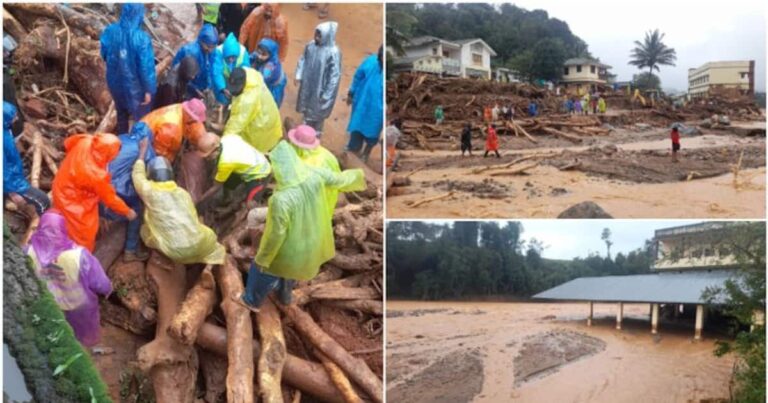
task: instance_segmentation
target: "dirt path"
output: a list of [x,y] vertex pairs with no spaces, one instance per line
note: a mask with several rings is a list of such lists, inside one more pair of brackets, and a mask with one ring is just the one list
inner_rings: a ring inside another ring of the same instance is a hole
[[[387,346],[387,362],[388,396],[409,396],[404,401],[496,402],[501,401],[538,402],[597,402],[642,401],[684,402],[727,397],[733,357],[716,358],[713,354],[715,340],[705,332],[703,342],[692,343],[693,325],[672,326],[662,322],[658,338],[650,335],[647,304],[625,305],[624,331],[614,330],[615,305],[595,305],[595,326],[585,326],[587,304],[559,304],[420,302],[390,301],[388,305]],[[470,368],[461,374],[445,367],[451,364]],[[443,386],[442,394],[436,397],[433,386]],[[423,310],[419,316],[407,313],[416,310]]]

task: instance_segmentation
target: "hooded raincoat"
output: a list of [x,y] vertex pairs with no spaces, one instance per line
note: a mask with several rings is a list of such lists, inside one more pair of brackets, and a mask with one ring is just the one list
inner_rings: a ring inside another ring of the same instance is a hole
[[76,337],[82,344],[89,347],[97,344],[100,339],[100,316],[98,295],[106,296],[112,292],[112,286],[99,261],[87,250],[75,244],[67,235],[65,218],[57,213],[48,211],[41,216],[38,228],[31,237],[25,251],[32,260],[37,277],[44,282],[58,305],[64,312],[66,319],[73,329]]
[[13,121],[17,114],[17,109],[12,104],[3,101],[3,134],[4,138],[3,143],[4,152],[3,157],[3,193],[6,195],[10,193],[24,193],[30,188],[30,184],[27,180],[24,172],[22,160],[18,150],[16,147],[12,131]]
[[282,140],[270,154],[277,186],[269,200],[267,218],[264,233],[254,262],[268,273],[285,279],[308,280],[316,276],[321,265],[333,257],[335,250],[332,222],[332,210],[327,206],[328,200],[326,193],[330,188],[339,191],[358,191],[366,187],[362,170],[357,169],[336,173],[321,168],[311,169],[301,161],[291,145]]
[[355,73],[349,94],[352,98],[352,109],[349,123],[347,129],[348,133],[358,132],[369,139],[378,139],[383,126],[383,92],[382,67],[379,61],[378,55],[371,55],[364,60]]
[[130,212],[130,208],[117,194],[111,183],[111,178],[106,166],[119,154],[120,140],[112,134],[98,133],[94,135],[81,134],[72,135],[65,140],[64,144],[66,155],[59,168],[52,185],[53,205],[65,218],[69,238],[90,251],[94,250],[96,235],[98,231],[99,221],[98,202],[102,202],[116,213],[125,216]]
[[[338,174],[342,172],[338,161],[334,154],[324,147],[323,146],[319,146],[311,150],[293,146],[302,162],[303,162],[311,168],[317,168],[326,169],[333,173]],[[330,217],[332,217],[338,200],[338,191],[334,189],[327,189],[326,194],[328,203],[327,203],[330,213]]]
[[141,237],[147,247],[159,250],[174,262],[181,264],[223,264],[225,255],[225,249],[217,240],[216,234],[208,227],[199,221],[196,209],[190,195],[173,181],[156,182],[148,180],[144,161],[138,160],[133,166],[132,177],[135,188],[145,205],[144,220],[141,229]]
[[103,32],[100,38],[101,57],[106,63],[106,80],[117,109],[128,110],[135,119],[140,118],[140,104],[144,102],[145,93],[149,93],[154,96],[157,88],[154,55],[151,39],[148,34],[141,29],[145,9],[143,4],[126,3],[122,7],[119,22],[109,25]]
[[115,158],[108,166],[108,170],[111,176],[111,182],[118,196],[130,206],[134,206],[140,202],[138,195],[135,190],[131,176],[133,164],[139,158],[139,143],[145,138],[149,138],[150,147],[149,145],[144,161],[148,161],[155,157],[155,153],[152,145],[152,133],[148,125],[143,122],[138,122],[133,127],[130,133],[122,134],[119,137],[121,145],[119,153]]
[[[227,87],[227,80],[234,69],[240,67],[251,67],[250,58],[246,48],[240,44],[234,34],[230,33],[226,38],[223,44],[217,47],[214,52],[212,76],[214,89],[216,98],[222,104],[229,104],[230,100],[223,94],[223,90]],[[225,59],[229,57],[236,57],[235,62],[230,64]]]
[[269,152],[282,137],[282,125],[278,108],[261,75],[258,71],[250,68],[245,68],[246,74],[246,82],[243,92],[234,98],[231,107],[230,117],[223,131],[223,136],[233,134],[241,136],[247,143],[263,153]]
[[269,59],[265,62],[261,63],[255,55],[255,53],[251,55],[252,63],[255,68],[261,73],[265,83],[269,89],[279,109],[283,100],[287,79],[278,56],[279,52],[279,45],[272,39],[265,38],[260,41],[258,45],[269,52]]
[[[240,30],[239,41],[247,47],[249,52],[254,52],[258,44],[262,39],[267,38],[275,40],[279,45],[279,59],[284,62],[289,44],[287,19],[281,15],[279,4],[271,3],[265,3],[253,10],[243,23]],[[272,17],[268,21],[264,16],[266,10],[270,9],[272,13]]]
[[201,29],[196,41],[183,45],[176,54],[173,60],[173,66],[178,65],[183,58],[187,56],[192,56],[197,60],[199,68],[198,74],[189,84],[191,97],[199,97],[195,90],[202,92],[212,87],[212,74],[215,49],[207,54],[203,51],[202,43],[214,46],[218,43],[218,36],[215,26],[205,23]]
[[191,120],[185,124],[183,107],[181,103],[167,106],[153,111],[145,116],[141,121],[148,125],[153,135],[153,144],[156,154],[164,157],[173,163],[177,154],[181,147],[183,136],[188,139],[194,141],[205,132],[205,127],[203,123]]
[[303,53],[298,63],[295,78],[301,81],[297,97],[296,111],[303,114],[305,120],[321,121],[330,116],[335,103],[339,88],[341,72],[341,53],[335,43],[335,37],[339,23],[330,21],[319,24],[316,29],[320,32],[321,40],[318,46],[314,40],[307,44]]

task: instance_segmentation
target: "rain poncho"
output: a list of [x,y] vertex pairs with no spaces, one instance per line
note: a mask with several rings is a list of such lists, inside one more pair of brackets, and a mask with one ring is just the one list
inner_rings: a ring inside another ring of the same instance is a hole
[[383,126],[383,92],[382,69],[378,56],[374,54],[366,58],[356,71],[349,93],[352,97],[352,109],[349,123],[347,129],[348,133],[358,132],[370,139],[378,139]]
[[251,56],[254,66],[261,73],[265,83],[269,89],[279,109],[283,100],[287,79],[278,56],[279,48],[278,43],[271,39],[263,39],[259,42],[259,46],[264,48],[269,52],[270,56],[266,62],[260,63],[254,52]]
[[274,192],[269,200],[267,218],[264,232],[255,261],[266,273],[283,278],[299,280],[310,280],[317,274],[321,265],[332,258],[335,252],[331,210],[328,206],[327,190],[350,191],[362,190],[366,187],[362,170],[357,169],[334,173],[322,168],[311,169],[301,162],[293,148],[288,142],[281,141],[270,154],[274,174],[277,184]]
[[604,98],[600,97],[602,98],[599,98],[597,106],[600,113],[605,113],[607,108],[606,102]]
[[111,177],[107,170],[108,164],[119,154],[120,140],[112,134],[98,133],[94,135],[80,134],[72,135],[65,140],[64,144],[66,155],[59,168],[52,185],[53,205],[65,218],[69,237],[78,244],[93,252],[99,224],[98,204],[99,200],[116,213],[125,216],[131,209],[117,195],[111,184]]
[[303,53],[298,63],[295,77],[301,81],[297,97],[296,111],[303,114],[305,120],[316,121],[321,121],[330,116],[338,93],[341,73],[341,53],[335,43],[335,39],[338,23],[330,21],[319,24],[316,29],[320,32],[321,39],[319,47],[314,40],[307,44]]
[[37,277],[46,283],[47,288],[59,306],[64,312],[66,319],[73,329],[76,337],[82,344],[89,347],[97,344],[100,339],[100,316],[98,295],[106,296],[112,292],[112,285],[100,263],[90,252],[79,246],[67,237],[65,218],[55,212],[46,212],[40,219],[38,228],[32,235],[25,251],[32,260]]
[[498,150],[499,146],[498,141],[498,136],[495,129],[493,127],[489,127],[487,131],[487,135],[485,149],[487,151],[494,151]]
[[[342,172],[338,161],[334,154],[322,146],[319,146],[314,149],[310,150],[298,147],[294,147],[300,160],[312,168],[319,168],[326,169],[337,174]],[[338,191],[334,189],[327,189],[326,194],[330,216],[332,217],[338,200]]]
[[130,133],[122,134],[119,137],[121,145],[119,153],[115,158],[108,166],[108,170],[111,176],[111,182],[118,196],[129,205],[135,206],[140,200],[135,190],[131,176],[133,164],[139,158],[139,144],[142,139],[149,138],[150,145],[147,150],[145,161],[148,161],[155,157],[155,153],[151,145],[152,141],[152,133],[148,126],[143,122],[138,122],[133,127]]
[[152,132],[154,137],[153,142],[155,152],[172,162],[175,158],[181,146],[183,137],[188,139],[194,141],[205,132],[205,127],[203,123],[190,120],[188,124],[184,122],[184,113],[182,104],[174,104],[155,110],[143,117],[141,121],[147,124]]
[[144,101],[145,93],[155,94],[157,85],[155,68],[154,53],[150,36],[141,29],[145,9],[143,4],[128,3],[123,5],[119,22],[109,25],[103,32],[100,38],[101,50],[101,57],[106,63],[106,80],[117,109],[127,110],[136,118],[136,112]]
[[198,74],[190,84],[190,96],[195,97],[200,97],[195,93],[195,89],[201,92],[212,87],[212,74],[215,49],[206,55],[203,49],[201,43],[209,44],[215,46],[218,42],[218,35],[214,26],[206,23],[201,29],[196,41],[183,45],[176,54],[173,61],[173,66],[179,64],[182,59],[187,56],[192,56],[197,60],[199,68]]
[[246,74],[246,80],[245,87],[242,93],[234,98],[231,107],[230,115],[223,132],[224,136],[231,134],[239,135],[249,144],[263,153],[269,152],[282,137],[282,125],[278,108],[261,75],[258,71],[250,68],[245,68]]
[[[284,62],[286,56],[289,43],[288,34],[288,25],[285,17],[280,14],[280,8],[279,4],[269,3],[265,3],[253,10],[243,23],[239,35],[239,41],[247,47],[249,52],[255,51],[258,44],[262,39],[267,38],[275,40],[279,45],[279,59]],[[267,9],[272,10],[272,17],[268,20],[264,18],[264,14]]]
[[194,204],[190,195],[173,181],[156,182],[148,180],[144,161],[138,159],[133,168],[132,177],[135,188],[145,205],[144,220],[141,229],[141,237],[147,247],[159,250],[174,262],[181,264],[220,264],[224,263],[225,251],[223,245],[219,244],[215,232],[200,222]]
[[[214,50],[214,54],[212,76],[216,99],[223,104],[229,104],[230,100],[221,92],[227,87],[227,80],[234,69],[240,67],[251,67],[249,55],[246,48],[240,44],[234,34],[230,33],[225,40],[223,44],[219,46]],[[230,64],[226,62],[226,58],[236,56],[235,62]]]
[[221,152],[218,159],[217,168],[217,172],[215,178],[217,182],[223,183],[227,181],[231,174],[236,174],[240,176],[243,182],[248,182],[266,177],[271,173],[271,168],[269,163],[264,154],[245,142],[240,136],[234,135],[224,135],[221,140]]
[[4,138],[3,143],[4,150],[3,161],[3,194],[16,193],[23,193],[29,189],[30,185],[25,176],[23,166],[22,160],[15,143],[12,132],[13,121],[17,113],[17,109],[12,104],[3,101],[3,134]]

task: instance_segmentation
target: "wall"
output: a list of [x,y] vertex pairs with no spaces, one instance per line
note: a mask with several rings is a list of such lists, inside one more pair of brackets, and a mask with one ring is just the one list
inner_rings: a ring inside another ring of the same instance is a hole
[[562,82],[579,81],[590,81],[599,82],[603,83],[604,81],[599,79],[599,67],[596,65],[591,65],[595,67],[595,72],[591,74],[590,65],[585,63],[582,67],[581,72],[577,72],[576,65],[568,66],[569,70],[569,75],[562,75]]
[[[745,91],[750,89],[750,79],[748,75],[741,79],[741,73],[749,73],[750,61],[734,61],[732,62],[716,62],[708,63],[696,69],[689,70],[689,94],[693,96],[700,95],[707,92],[711,85],[722,85],[726,87],[737,87]],[[694,84],[690,83],[696,80],[700,81]]]
[[726,248],[722,245],[715,245],[710,239],[703,236],[684,236],[682,237],[659,239],[657,242],[657,258],[653,265],[653,269],[660,270],[681,269],[715,267],[732,265],[737,263],[733,254]]

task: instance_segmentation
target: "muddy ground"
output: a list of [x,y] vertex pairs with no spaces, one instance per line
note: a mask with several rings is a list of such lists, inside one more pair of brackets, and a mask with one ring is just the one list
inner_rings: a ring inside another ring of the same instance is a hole
[[398,396],[406,401],[433,402],[497,402],[501,401],[532,402],[596,402],[643,401],[686,402],[728,398],[733,356],[718,358],[713,355],[716,336],[705,329],[703,342],[693,343],[693,323],[661,323],[659,336],[651,336],[648,304],[625,304],[623,330],[615,330],[615,304],[596,304],[594,326],[586,327],[587,304],[428,302],[390,301],[388,305],[387,340],[387,397]]
[[[572,205],[586,201],[594,201],[615,218],[679,218],[702,217],[725,218],[761,218],[765,216],[765,137],[743,136],[727,131],[705,129],[701,135],[683,136],[679,162],[672,161],[667,129],[635,128],[619,129],[607,136],[595,136],[578,145],[548,136],[536,136],[539,142],[535,145],[521,138],[501,136],[501,158],[483,156],[482,151],[476,151],[472,157],[460,157],[460,151],[443,149],[434,151],[412,150],[401,151],[400,166],[393,176],[407,176],[410,185],[388,187],[387,215],[394,218],[507,218],[512,217],[553,218]],[[534,165],[521,174],[505,175],[503,171],[528,165]],[[410,203],[441,196],[445,197],[412,207]],[[477,138],[474,143],[476,150],[482,150],[483,141]],[[527,147],[516,147],[527,142]]]

